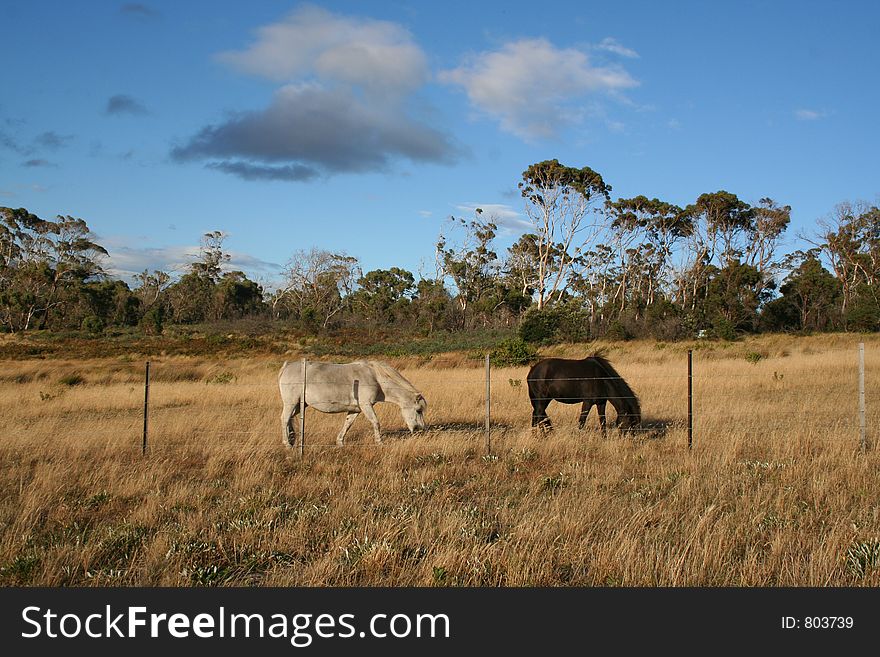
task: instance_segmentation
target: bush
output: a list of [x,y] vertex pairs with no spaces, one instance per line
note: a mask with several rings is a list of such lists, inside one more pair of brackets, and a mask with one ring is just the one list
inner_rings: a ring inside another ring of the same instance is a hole
[[624,323],[618,319],[610,323],[605,333],[605,338],[610,341],[624,341],[632,339],[633,336]]
[[737,339],[737,335],[735,327],[733,323],[724,317],[717,317],[713,324],[712,330],[714,337],[727,341],[734,341]]
[[161,306],[157,306],[147,311],[141,320],[140,325],[144,333],[148,335],[161,335],[163,330],[164,314],[163,310]]
[[585,342],[591,340],[591,334],[590,315],[585,309],[577,307],[573,305],[564,305],[554,309],[558,319],[558,326],[554,337],[557,341],[568,342]]
[[490,361],[497,366],[518,366],[530,364],[538,358],[537,350],[531,345],[520,338],[515,338],[500,342],[496,348],[490,354]]
[[644,320],[647,332],[650,336],[658,340],[669,341],[674,341],[684,338],[688,333],[684,319],[678,307],[666,300],[660,300],[646,307]]
[[846,321],[847,329],[851,331],[864,332],[870,332],[877,331],[880,326],[880,307],[877,302],[870,298],[866,297],[857,297],[850,306],[846,314]]
[[105,327],[104,321],[99,317],[95,315],[89,315],[82,320],[81,329],[91,334],[98,334],[102,333]]
[[518,334],[520,339],[525,342],[534,343],[540,343],[550,340],[555,334],[560,323],[559,313],[552,309],[542,309],[532,308],[526,312],[522,320],[518,329]]
[[589,341],[591,334],[589,313],[573,304],[564,304],[557,306],[541,309],[533,308],[526,312],[518,329],[518,335],[522,340],[532,343],[571,342],[578,342]]

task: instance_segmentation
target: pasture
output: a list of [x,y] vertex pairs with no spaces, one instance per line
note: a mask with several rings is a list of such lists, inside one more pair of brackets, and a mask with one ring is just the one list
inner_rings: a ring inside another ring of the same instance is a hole
[[[544,436],[532,434],[525,367],[493,368],[491,454],[484,436],[485,382],[482,361],[455,354],[422,359],[388,359],[428,398],[427,431],[411,437],[395,405],[376,405],[385,443],[375,446],[371,425],[360,416],[340,449],[333,444],[344,417],[307,411],[305,457],[282,446],[277,375],[282,359],[295,360],[300,354],[229,359],[152,357],[149,451],[141,455],[144,357],[2,361],[0,372],[0,584],[34,586],[877,586],[880,582],[880,461],[874,442],[880,421],[876,374],[880,371],[880,342],[869,336],[836,335],[798,338],[773,336],[732,343],[661,344],[642,342],[609,345],[605,354],[640,397],[646,430],[631,437],[612,432],[603,440],[594,410],[584,431],[577,431],[578,406],[549,406],[555,431]],[[858,451],[857,343],[866,344],[868,451]],[[687,450],[686,349],[694,348],[695,429],[693,450]],[[542,354],[581,358],[593,346],[567,345],[542,350]]]

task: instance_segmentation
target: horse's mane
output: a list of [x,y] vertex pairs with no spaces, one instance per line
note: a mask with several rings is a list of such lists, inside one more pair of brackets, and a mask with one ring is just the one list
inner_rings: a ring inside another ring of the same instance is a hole
[[[384,391],[394,393],[395,389],[403,389],[415,395],[422,395],[399,371],[382,361],[369,360],[367,363],[373,370],[376,375],[380,378],[380,383]],[[390,381],[390,385],[385,382]]]
[[641,415],[640,402],[636,394],[625,380],[619,374],[604,355],[603,350],[597,350],[590,358],[603,370],[608,377],[606,381],[613,393],[609,400],[618,412],[618,415],[627,415],[637,423],[641,423]]

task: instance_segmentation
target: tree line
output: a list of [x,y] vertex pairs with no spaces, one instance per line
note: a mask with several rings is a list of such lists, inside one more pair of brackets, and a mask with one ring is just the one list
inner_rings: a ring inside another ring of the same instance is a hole
[[0,325],[5,332],[74,329],[98,334],[109,327],[138,326],[146,333],[161,333],[165,325],[201,323],[250,317],[280,322],[311,333],[356,326],[426,333],[503,327],[517,330],[524,341],[537,342],[640,337],[674,340],[703,335],[729,339],[756,332],[875,331],[880,327],[880,208],[864,202],[842,202],[799,239],[810,247],[784,253],[782,246],[790,225],[791,208],[767,197],[753,205],[724,190],[702,194],[686,207],[643,196],[612,199],[611,187],[598,172],[549,160],[529,165],[518,184],[528,228],[503,254],[495,246],[501,220],[477,208],[472,217],[449,217],[436,239],[434,276],[419,276],[399,267],[364,272],[355,256],[315,248],[294,253],[283,269],[281,285],[269,290],[230,267],[222,231],[202,235],[200,251],[181,276],[158,270],[138,273],[132,285],[108,275],[104,265],[108,255],[82,219],[61,215],[46,221],[23,208],[0,207]]

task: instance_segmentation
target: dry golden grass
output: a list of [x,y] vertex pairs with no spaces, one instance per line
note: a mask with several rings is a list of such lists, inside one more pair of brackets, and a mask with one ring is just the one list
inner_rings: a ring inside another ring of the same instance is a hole
[[[767,337],[734,344],[661,345],[647,342],[608,346],[607,355],[640,396],[648,430],[634,438],[599,434],[594,413],[584,433],[575,430],[577,407],[550,406],[556,430],[547,437],[532,435],[524,366],[492,371],[492,451],[488,455],[484,433],[484,374],[475,361],[449,354],[429,362],[392,360],[429,399],[429,432],[410,438],[395,405],[377,405],[387,442],[375,447],[369,423],[359,417],[341,450],[332,445],[343,417],[308,412],[306,458],[281,446],[276,375],[281,362],[265,358],[219,362],[177,357],[152,362],[149,453],[141,456],[143,363],[114,359],[82,361],[8,361],[0,364],[0,584],[64,586],[154,585],[367,586],[875,586],[880,584],[880,484],[877,449],[858,453],[857,342],[866,340],[868,436],[874,438],[880,415],[876,383],[880,340],[847,335],[810,338]],[[687,450],[685,351],[695,349],[695,429],[693,450]],[[546,354],[583,356],[585,345],[563,345]]]

